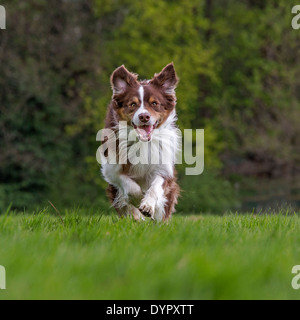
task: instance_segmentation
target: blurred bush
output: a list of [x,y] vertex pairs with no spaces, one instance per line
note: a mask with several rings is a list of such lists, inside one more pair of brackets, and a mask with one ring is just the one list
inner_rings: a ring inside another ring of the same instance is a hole
[[89,7],[82,2],[45,1],[35,0],[23,2],[10,0],[6,5],[8,27],[5,32],[1,32],[0,45],[0,59],[1,63],[0,74],[0,139],[1,143],[0,162],[0,184],[1,196],[0,207],[5,207],[10,203],[19,208],[44,201],[51,190],[61,189],[61,185],[64,184],[64,193],[68,193],[74,183],[74,178],[67,187],[63,179],[71,176],[80,180],[84,174],[84,154],[91,151],[84,140],[67,134],[66,127],[78,121],[83,115],[82,110],[84,102],[81,92],[87,92],[97,84],[92,80],[95,76],[94,67],[99,58],[99,44],[92,30],[96,22]]
[[179,213],[202,213],[223,214],[227,211],[240,208],[240,204],[237,193],[232,184],[228,181],[207,170],[202,175],[198,176],[182,176],[179,180],[182,191],[176,210]]

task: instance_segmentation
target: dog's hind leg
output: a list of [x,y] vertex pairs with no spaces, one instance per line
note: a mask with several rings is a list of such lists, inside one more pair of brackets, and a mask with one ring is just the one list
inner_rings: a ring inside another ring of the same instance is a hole
[[171,216],[174,211],[175,213],[175,205],[177,204],[177,200],[179,196],[180,192],[180,188],[178,184],[177,185],[176,180],[166,180],[164,184],[165,196],[167,200],[165,206],[165,210],[164,221],[167,221]]

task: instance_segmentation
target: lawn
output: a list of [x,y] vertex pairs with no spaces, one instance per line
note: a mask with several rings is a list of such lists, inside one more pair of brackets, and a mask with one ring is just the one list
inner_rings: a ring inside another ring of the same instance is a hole
[[114,215],[88,214],[80,210],[67,211],[62,214],[63,221],[50,209],[34,213],[3,213],[0,217],[0,264],[6,268],[6,290],[0,290],[0,299],[296,299],[300,298],[300,290],[294,290],[291,285],[293,276],[291,272],[293,266],[300,264],[300,220],[297,214],[263,214],[259,215],[247,214],[228,214],[223,216],[201,215],[175,215],[168,224],[149,221],[138,223],[130,219],[119,219]]

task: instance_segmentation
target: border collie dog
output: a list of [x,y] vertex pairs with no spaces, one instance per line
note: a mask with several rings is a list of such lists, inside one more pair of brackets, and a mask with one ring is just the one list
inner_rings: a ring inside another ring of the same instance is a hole
[[[102,163],[102,174],[109,185],[107,192],[113,206],[121,217],[131,215],[137,220],[149,217],[156,221],[167,220],[175,210],[179,193],[179,187],[176,182],[175,161],[177,151],[180,150],[181,140],[181,134],[176,125],[176,99],[175,90],[178,80],[173,63],[166,66],[159,74],[155,74],[152,80],[138,80],[138,75],[130,72],[123,65],[117,68],[111,75],[111,84],[113,92],[112,99],[107,112],[105,127],[116,136],[116,143],[109,143],[104,157],[108,157],[107,153],[114,153],[120,161],[120,150],[125,150],[125,160],[112,163]],[[103,140],[107,142],[110,138],[106,136]],[[116,151],[110,150],[115,147]]]

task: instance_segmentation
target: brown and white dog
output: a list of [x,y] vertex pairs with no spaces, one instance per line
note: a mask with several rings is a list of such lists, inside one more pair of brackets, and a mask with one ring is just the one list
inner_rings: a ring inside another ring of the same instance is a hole
[[[149,145],[153,155],[161,160],[169,159],[166,161],[153,161],[149,163],[137,163],[130,160],[130,146],[132,150],[133,142],[127,140],[128,144],[125,148],[128,152],[125,163],[108,163],[102,164],[102,173],[108,184],[108,196],[120,216],[131,215],[136,219],[142,219],[146,216],[158,221],[167,220],[173,212],[179,195],[179,187],[176,182],[175,161],[174,155],[179,147],[181,139],[180,131],[176,126],[177,117],[175,108],[176,104],[175,89],[179,81],[172,62],[164,68],[159,74],[155,74],[152,80],[139,81],[137,75],[129,72],[123,65],[116,69],[111,76],[111,83],[113,94],[106,118],[106,128],[113,130],[117,137],[117,154],[119,154],[121,146],[120,137],[124,130],[126,134],[134,132],[140,152],[148,159]],[[124,129],[120,125],[121,121],[127,125]]]

